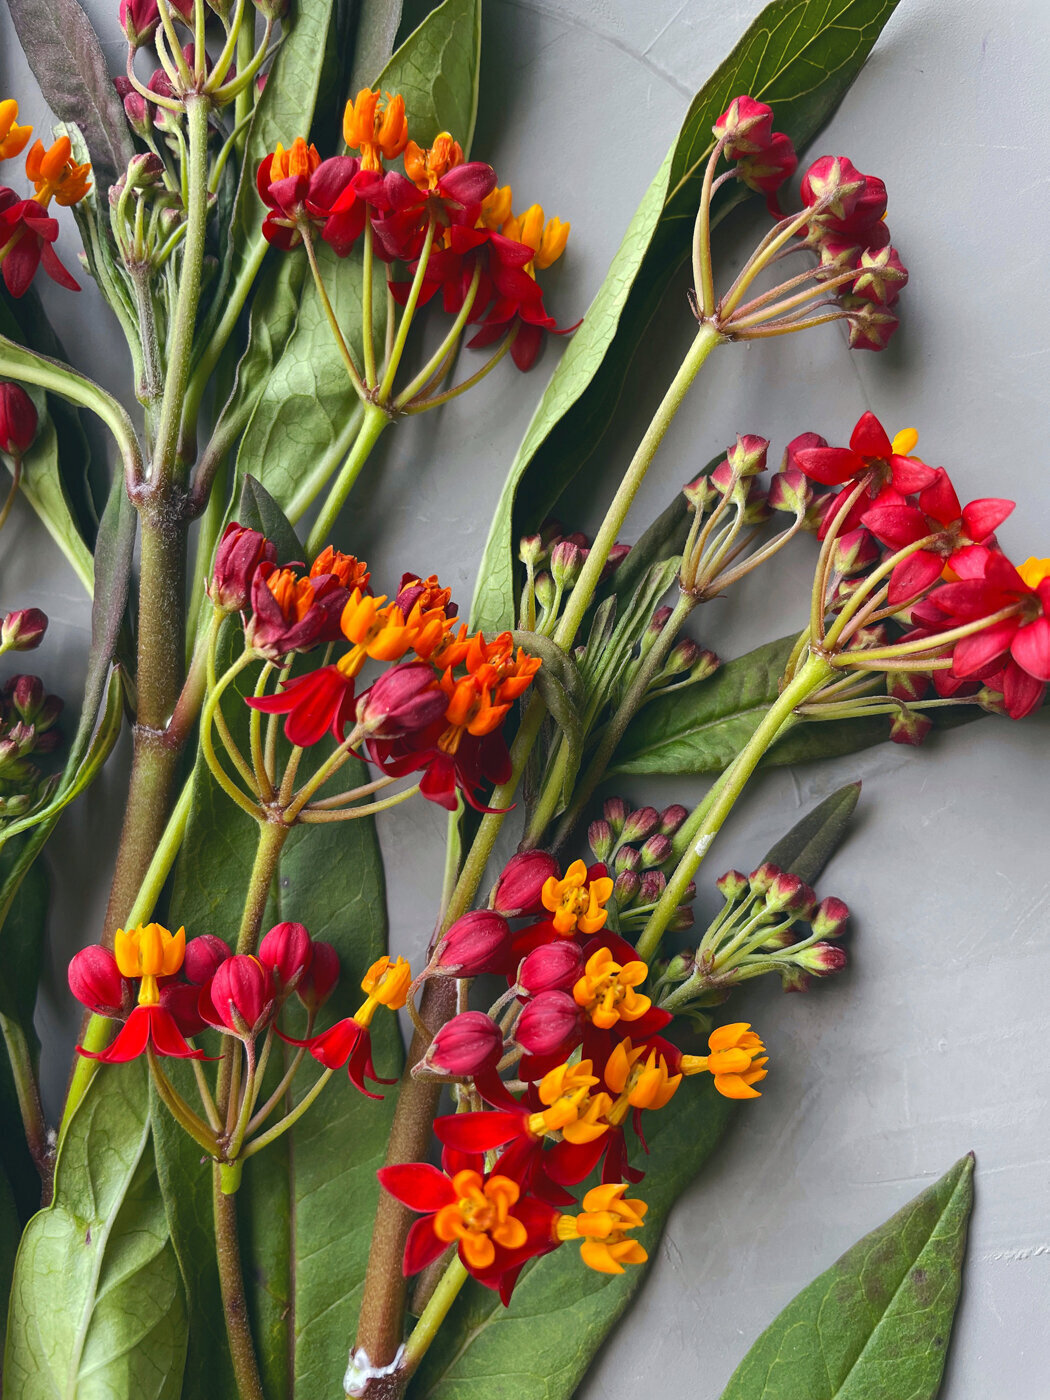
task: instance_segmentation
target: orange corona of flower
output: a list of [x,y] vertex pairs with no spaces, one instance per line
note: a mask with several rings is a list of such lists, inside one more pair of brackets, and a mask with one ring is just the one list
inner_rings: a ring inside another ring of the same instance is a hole
[[342,610],[340,626],[344,636],[354,644],[353,649],[338,662],[339,668],[347,675],[356,675],[363,665],[366,656],[383,661],[395,661],[401,659],[411,646],[410,632],[404,616],[394,603],[387,604],[385,595],[377,597],[362,594],[356,587]]
[[608,1183],[593,1188],[582,1198],[583,1211],[577,1216],[559,1215],[555,1222],[553,1236],[559,1241],[581,1240],[581,1258],[590,1269],[607,1274],[623,1273],[625,1264],[635,1265],[647,1262],[647,1251],[636,1241],[628,1238],[626,1232],[642,1227],[647,1209],[645,1201],[625,1199],[627,1183]]
[[0,102],[0,161],[18,156],[27,144],[33,129],[31,125],[19,125],[17,121],[18,113],[18,102],[14,99],[5,99]]
[[605,876],[589,881],[587,868],[582,860],[576,860],[569,867],[562,879],[552,876],[544,883],[541,894],[543,906],[551,913],[553,926],[559,935],[569,937],[578,932],[585,934],[597,933],[605,924],[608,916],[605,906],[613,891],[613,880]]
[[507,1176],[493,1175],[486,1182],[477,1171],[464,1170],[455,1174],[451,1181],[458,1200],[439,1209],[434,1217],[433,1228],[439,1239],[449,1243],[457,1240],[466,1264],[481,1271],[490,1267],[496,1259],[495,1245],[511,1250],[523,1248],[528,1238],[525,1225],[509,1213],[520,1197],[519,1185]]
[[615,961],[608,948],[599,948],[587,960],[583,976],[574,984],[573,993],[574,999],[594,1025],[604,1030],[611,1029],[621,1021],[634,1021],[644,1015],[651,1007],[651,999],[634,990],[646,980],[649,967],[642,961],[631,961],[622,965]]
[[369,568],[366,562],[358,559],[354,556],[342,553],[329,545],[315,559],[309,571],[310,577],[334,576],[342,587],[352,590],[363,590],[367,586],[370,576]]
[[521,215],[505,220],[501,231],[506,238],[525,244],[534,251],[534,259],[525,270],[544,270],[552,265],[564,252],[572,225],[555,217],[545,221],[544,211],[540,205],[534,204]]
[[348,148],[361,151],[362,169],[376,171],[382,169],[382,159],[393,160],[404,151],[408,143],[408,132],[403,98],[398,94],[387,93],[384,101],[379,92],[363,88],[355,98],[346,103],[343,120],[343,137]]
[[606,1093],[591,1094],[591,1090],[600,1080],[592,1072],[591,1060],[582,1060],[574,1065],[564,1064],[547,1073],[538,1085],[538,1096],[545,1110],[530,1115],[527,1126],[530,1133],[537,1138],[560,1131],[564,1139],[572,1143],[580,1144],[593,1141],[608,1131],[608,1124],[602,1120],[613,1102]]
[[141,979],[138,1001],[140,1005],[157,1005],[159,1001],[158,977],[174,975],[181,968],[185,951],[185,931],[180,927],[174,934],[159,924],[151,923],[128,930],[118,929],[114,936],[114,954],[119,972],[125,977]]
[[478,221],[481,226],[492,231],[499,231],[512,216],[512,207],[513,193],[510,185],[495,188],[483,201]]
[[46,149],[39,139],[32,146],[26,158],[26,174],[35,187],[35,200],[46,208],[52,198],[61,206],[72,206],[79,202],[90,189],[90,164],[76,164],[71,157],[71,144],[68,137],[62,136]]
[[1017,566],[1017,571],[1028,588],[1035,590],[1041,582],[1050,577],[1050,558],[1029,557],[1023,564]]
[[462,148],[446,130],[436,136],[430,148],[423,148],[409,139],[404,150],[404,167],[409,179],[421,190],[426,191],[435,189],[439,180],[450,170],[463,163],[464,155]]
[[297,137],[287,150],[278,142],[272,155],[269,175],[270,183],[287,178],[307,178],[315,172],[321,163],[321,157],[315,146],[306,142],[302,137]]
[[674,1094],[682,1078],[682,1074],[670,1075],[665,1058],[654,1049],[646,1053],[645,1045],[634,1047],[628,1038],[617,1044],[607,1061],[604,1074],[606,1084],[618,1097],[607,1115],[612,1124],[622,1123],[626,1118],[630,1108],[656,1110],[665,1106]]
[[682,1055],[681,1068],[683,1074],[690,1075],[707,1071],[713,1075],[715,1088],[723,1096],[734,1099],[745,1099],[759,1097],[761,1093],[752,1086],[766,1077],[768,1060],[762,1040],[750,1027],[750,1023],[733,1023],[715,1029],[709,1036],[709,1054],[705,1056]]
[[401,957],[392,960],[389,956],[383,956],[371,965],[360,984],[366,995],[366,1000],[352,1018],[361,1026],[369,1026],[379,1005],[385,1006],[394,1011],[401,1009],[405,1005],[411,982],[411,969],[409,963]]
[[302,622],[313,605],[316,595],[315,590],[307,578],[299,577],[293,568],[281,568],[273,571],[266,579],[266,585],[276,601],[285,620],[289,622]]

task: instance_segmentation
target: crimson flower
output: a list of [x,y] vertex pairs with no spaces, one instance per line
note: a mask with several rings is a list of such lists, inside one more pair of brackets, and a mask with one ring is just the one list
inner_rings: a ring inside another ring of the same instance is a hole
[[308,747],[317,743],[330,731],[340,744],[344,737],[346,725],[354,715],[354,681],[333,664],[285,681],[280,692],[271,696],[247,697],[246,702],[250,707],[264,713],[286,715],[285,734],[289,742],[298,747]]
[[839,527],[844,531],[855,528],[872,502],[877,503],[882,492],[889,488],[905,497],[933,485],[937,478],[935,470],[915,458],[894,450],[894,443],[873,413],[865,412],[858,421],[851,436],[849,447],[809,447],[794,452],[794,463],[808,478],[824,485],[842,487],[824,516],[818,537],[823,538],[860,480],[867,479],[867,500],[862,496]]
[[371,1092],[366,1086],[365,1078],[379,1084],[393,1084],[397,1079],[384,1079],[376,1074],[373,1062],[369,1027],[351,1017],[343,1020],[317,1035],[304,1040],[298,1040],[277,1032],[287,1043],[307,1049],[313,1058],[331,1071],[346,1066],[349,1079],[360,1092],[372,1099],[382,1099],[382,1095]]
[[260,197],[269,209],[261,230],[269,243],[286,251],[302,241],[301,225],[307,221],[314,224],[340,257],[346,257],[363,230],[367,207],[358,195],[355,180],[362,167],[357,157],[339,156],[323,160],[313,145],[308,146],[302,138],[297,138],[287,151],[279,143],[274,152],[264,156],[257,173],[257,187]]
[[0,268],[6,288],[12,297],[19,298],[26,292],[39,266],[58,284],[70,290],[79,291],[79,285],[60,261],[53,247],[59,232],[58,222],[47,214],[35,199],[20,200],[12,190],[0,186]]
[[207,1059],[203,1050],[196,1050],[187,1044],[172,1014],[160,1004],[136,1005],[111,1045],[101,1052],[90,1051],[81,1046],[76,1047],[82,1056],[106,1063],[124,1063],[141,1055],[149,1045],[158,1056],[180,1058]]

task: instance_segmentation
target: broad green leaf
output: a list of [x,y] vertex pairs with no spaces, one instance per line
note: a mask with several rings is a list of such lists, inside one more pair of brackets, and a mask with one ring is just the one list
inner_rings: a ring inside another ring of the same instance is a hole
[[844,785],[822,801],[793,826],[766,854],[766,861],[798,876],[809,885],[814,885],[827,863],[845,838],[860,795],[861,783],[857,781]]
[[[735,95],[745,92],[774,106],[777,128],[787,132],[801,151],[827,120],[858,73],[897,0],[772,0],[693,100],[681,130],[631,222],[605,280],[549,382],[511,468],[492,524],[473,605],[472,625],[494,632],[513,625],[515,541],[537,526],[583,463],[603,447],[603,435],[651,316],[687,256],[704,168],[713,145],[711,126]],[[719,217],[745,193],[736,185],[726,190],[717,211]]]
[[[5,1172],[0,1169],[0,1296],[9,1298],[17,1250],[22,1230],[22,1226],[14,1194]],[[0,1314],[0,1348],[2,1348],[6,1329],[6,1312]]]
[[794,1299],[758,1340],[731,1379],[721,1400],[897,1400],[933,1400],[939,1390],[960,1288],[968,1222],[973,1200],[973,1154],[969,1154],[933,1185],[854,1246]]
[[244,478],[238,509],[238,520],[242,525],[258,531],[275,544],[279,559],[287,561],[302,557],[303,547],[290,523],[278,504],[259,482],[249,475]]
[[352,96],[363,87],[374,85],[375,75],[383,69],[393,51],[402,13],[401,0],[360,0],[356,14],[356,29],[352,68],[346,88],[348,95]]
[[[295,323],[263,383],[237,455],[237,473],[256,476],[295,524],[348,454],[358,428],[359,404],[310,276],[303,283]],[[461,142],[467,150],[474,125],[480,55],[480,0],[444,0],[394,54],[377,80],[383,89],[404,94],[409,131],[424,144],[443,128],[462,134]],[[339,260],[325,243],[317,243],[318,262],[339,325],[359,365],[362,357],[361,256],[359,249]],[[386,307],[381,267],[375,269],[374,307]],[[383,326],[376,325],[377,343],[382,341]]]
[[[780,677],[795,639],[785,638],[761,646],[724,666],[703,685],[655,699],[631,722],[609,770],[610,774],[673,774],[721,772],[749,740],[769,705],[776,699]],[[797,724],[779,739],[762,761],[768,766],[780,766],[849,754],[885,741],[889,736],[889,717],[884,715],[831,721],[809,721]],[[950,729],[979,717],[983,712],[972,706],[930,712],[935,729]]]
[[19,1249],[10,1304],[4,1374],[6,1386],[23,1400],[105,1400],[134,1395],[135,1400],[177,1400],[187,1345],[186,1315],[180,1280],[153,1171],[144,1063],[108,1067],[96,1075],[65,1136],[57,1165],[54,1202],[30,1221]]
[[[604,1338],[640,1288],[647,1270],[633,1267],[617,1277],[595,1273],[582,1264],[577,1246],[568,1244],[535,1263],[522,1275],[507,1309],[491,1291],[469,1281],[436,1338],[408,1392],[409,1400],[515,1400],[542,1395],[543,1400],[569,1400]],[[668,1107],[650,1116],[645,1128],[652,1155],[644,1159],[645,1180],[630,1192],[650,1205],[640,1240],[653,1259],[671,1206],[707,1160],[731,1120],[732,1107],[706,1080],[686,1079]]]

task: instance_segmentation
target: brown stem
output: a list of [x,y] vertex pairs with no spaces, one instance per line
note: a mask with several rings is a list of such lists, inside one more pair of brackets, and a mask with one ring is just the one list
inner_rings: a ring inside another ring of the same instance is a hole
[[213,1174],[213,1208],[219,1278],[228,1339],[238,1393],[240,1400],[264,1400],[264,1394],[253,1345],[245,1295],[237,1229],[236,1194],[224,1194],[221,1188],[219,1169],[216,1165]]

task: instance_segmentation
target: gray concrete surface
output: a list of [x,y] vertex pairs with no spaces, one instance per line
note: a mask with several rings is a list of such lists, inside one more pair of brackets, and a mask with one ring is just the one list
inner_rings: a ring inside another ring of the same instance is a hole
[[[747,1006],[772,1051],[771,1076],[711,1167],[677,1207],[648,1285],[580,1390],[584,1400],[626,1400],[646,1388],[672,1400],[715,1400],[750,1341],[803,1284],[972,1147],[978,1155],[978,1190],[966,1284],[944,1394],[951,1400],[1047,1400],[1046,1316],[1050,1274],[1046,1030],[1049,987],[1046,716],[1018,725],[988,719],[917,751],[891,747],[759,780],[713,855],[709,873],[755,860],[804,808],[854,775],[865,779],[858,832],[823,881],[856,911],[850,971],[804,998],[761,989]],[[1047,405],[1050,189],[1046,168],[1050,16],[1043,0],[905,0],[820,145],[887,179],[893,237],[912,273],[900,336],[884,356],[849,356],[836,328],[717,356],[669,436],[631,522],[636,529],[736,431],[761,432],[778,444],[810,427],[840,441],[866,406],[893,428],[915,424],[927,459],[950,467],[964,497],[1002,493],[1021,503],[1000,537],[1017,557],[1048,553]],[[568,256],[550,280],[556,313],[571,320],[585,309],[694,91],[761,7],[757,0],[562,0],[488,0],[477,154],[493,160],[525,204],[535,198],[574,224]],[[501,480],[557,352],[555,345],[524,383],[508,368],[437,419],[399,427],[348,513],[345,545],[368,553],[380,576],[436,569],[466,599]],[[53,970],[39,1013],[51,1097],[63,1080],[72,1025],[61,969],[71,950],[96,937],[124,775],[112,764],[91,798],[64,821],[50,849],[56,880]],[[74,697],[84,665],[89,609],[22,506],[2,539],[3,606],[38,604],[52,614],[52,634],[32,662],[55,688]],[[402,806],[384,826],[394,945],[418,949],[439,884],[443,822],[434,807]],[[805,543],[779,567],[702,618],[702,641],[729,654],[786,631],[802,618],[812,550]],[[89,286],[78,298],[47,288],[44,295],[77,362],[123,393],[127,368],[104,309]],[[680,302],[662,316],[647,378],[621,413],[625,454],[691,330]],[[36,122],[45,117],[4,12],[0,16],[0,83]],[[636,800],[696,800],[697,783],[632,784]],[[89,0],[115,66],[121,60],[114,1]],[[585,490],[597,500],[626,458],[590,466]],[[746,215],[733,225],[731,248],[742,249],[762,220]],[[592,521],[596,511],[577,490],[571,500]]]

